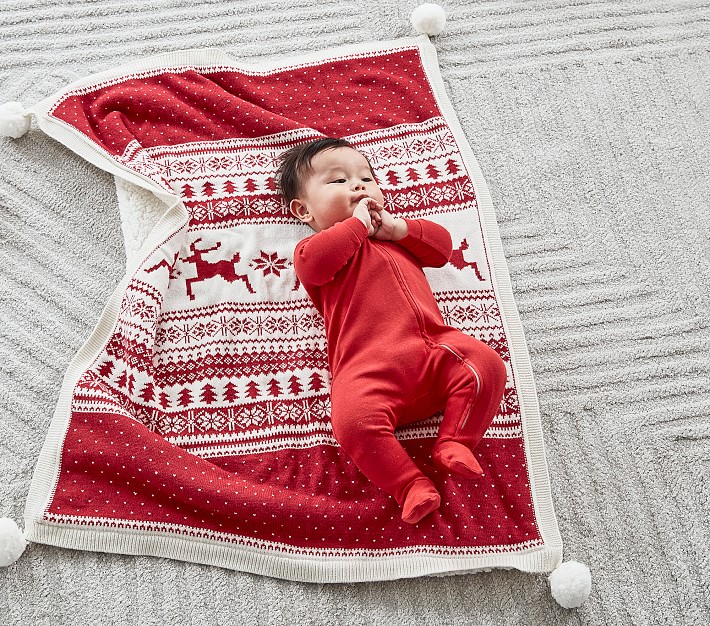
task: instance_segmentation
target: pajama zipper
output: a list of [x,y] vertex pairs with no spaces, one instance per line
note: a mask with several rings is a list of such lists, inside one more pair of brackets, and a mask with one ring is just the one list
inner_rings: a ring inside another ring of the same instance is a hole
[[480,377],[474,368],[456,351],[451,347],[445,344],[437,344],[441,347],[447,350],[455,356],[461,363],[465,367],[470,370],[475,378],[477,386],[476,391],[472,399],[468,404],[466,412],[463,420],[457,428],[457,434],[462,430],[463,430],[468,420],[472,404],[480,392],[481,386]]
[[[423,316],[408,286],[394,257],[384,248],[382,248],[383,253],[388,257],[395,272],[402,288],[410,302],[410,304],[416,315],[420,329],[421,334],[428,339],[424,329]],[[470,370],[476,380],[477,388],[472,400],[469,403],[463,421],[457,428],[457,432],[460,432],[465,426],[469,418],[471,407],[476,398],[480,392],[481,386],[480,377],[474,368],[460,355],[451,347],[445,344],[436,344],[452,353],[461,363],[465,367]]]
[[423,337],[427,338],[424,328],[424,321],[423,316],[406,282],[396,261],[389,251],[388,252],[383,246],[381,249],[384,254],[388,257],[403,290],[408,299],[417,319],[420,331]]

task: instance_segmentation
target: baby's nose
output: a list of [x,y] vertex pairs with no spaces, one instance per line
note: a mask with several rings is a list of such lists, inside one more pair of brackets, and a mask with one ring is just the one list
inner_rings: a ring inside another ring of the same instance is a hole
[[357,190],[360,189],[366,189],[365,183],[361,181],[357,181],[353,183],[353,189]]

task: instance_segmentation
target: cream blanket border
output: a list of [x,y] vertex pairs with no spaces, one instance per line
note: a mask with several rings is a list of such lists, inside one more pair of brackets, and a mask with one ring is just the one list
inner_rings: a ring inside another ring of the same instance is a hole
[[[528,572],[550,572],[562,562],[562,544],[552,502],[537,396],[528,351],[516,306],[490,194],[479,166],[446,93],[435,49],[425,34],[415,38],[351,45],[304,55],[296,58],[270,60],[252,65],[240,64],[218,49],[187,50],[154,56],[79,80],[29,109],[43,131],[95,165],[125,182],[150,191],[165,204],[164,212],[137,253],[128,260],[126,274],[110,297],[91,335],[72,360],[65,375],[56,409],[34,473],[25,509],[25,534],[28,540],[69,548],[127,554],[143,554],[189,561],[304,582],[361,582],[421,576],[463,573],[498,567],[513,568]],[[526,550],[455,557],[435,555],[436,545],[429,554],[423,546],[421,554],[361,559],[347,558],[292,556],[220,542],[163,533],[89,526],[66,526],[47,523],[42,518],[57,485],[62,445],[69,423],[72,391],[79,378],[99,354],[110,337],[117,320],[120,303],[131,276],[154,249],[187,227],[188,214],[180,199],[144,177],[119,164],[74,128],[47,114],[61,94],[135,72],[180,65],[206,66],[225,65],[260,72],[313,63],[332,58],[396,49],[400,47],[417,47],[440,109],[455,137],[476,190],[482,221],[484,239],[490,254],[492,284],[498,296],[520,402],[527,461],[536,517],[544,545]],[[118,183],[118,192],[131,188]],[[130,222],[123,227],[131,230]]]

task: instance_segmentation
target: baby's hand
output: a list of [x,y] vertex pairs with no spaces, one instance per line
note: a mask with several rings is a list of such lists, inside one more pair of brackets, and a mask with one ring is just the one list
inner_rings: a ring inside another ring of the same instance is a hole
[[372,221],[374,212],[370,210],[370,205],[375,202],[370,198],[363,198],[358,204],[353,212],[353,216],[361,220],[368,230],[367,237],[371,237],[378,231],[378,225]]
[[397,241],[405,237],[408,233],[408,228],[406,222],[400,218],[396,218],[386,211],[383,206],[375,203],[374,205],[377,213],[377,229],[372,238],[387,241]]

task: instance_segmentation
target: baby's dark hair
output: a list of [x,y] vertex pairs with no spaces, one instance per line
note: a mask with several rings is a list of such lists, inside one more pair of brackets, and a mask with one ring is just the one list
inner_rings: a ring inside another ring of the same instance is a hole
[[301,186],[306,176],[310,173],[312,160],[320,152],[341,147],[349,147],[355,149],[347,140],[327,137],[294,146],[282,154],[278,174],[279,187],[287,205],[295,198],[298,198],[302,190]]

